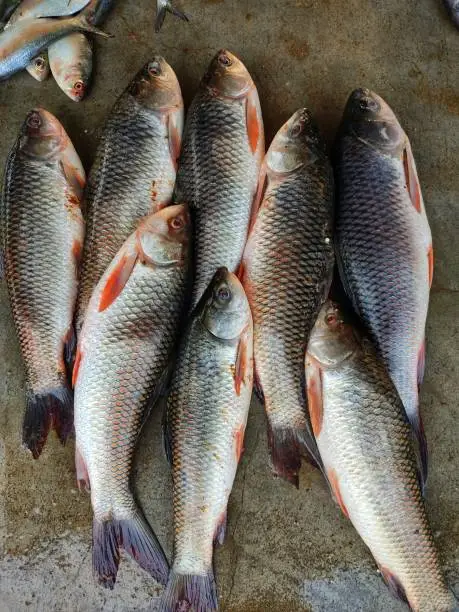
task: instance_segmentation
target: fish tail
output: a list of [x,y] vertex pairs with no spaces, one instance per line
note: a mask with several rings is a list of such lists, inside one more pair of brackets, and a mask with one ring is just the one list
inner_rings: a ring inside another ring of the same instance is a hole
[[113,589],[116,579],[120,557],[120,549],[125,550],[138,564],[161,584],[166,584],[168,572],[168,564],[162,548],[147,522],[139,512],[131,519],[100,521],[94,518],[93,525],[93,572],[96,580],[106,588]]
[[168,0],[165,4],[158,9],[155,24],[155,31],[159,32],[163,24],[165,18],[166,12],[169,12],[180,19],[189,22],[189,16],[185,13],[175,8],[172,4],[170,0]]
[[304,458],[320,469],[322,465],[316,444],[312,437],[307,430],[291,428],[277,427],[273,427],[268,422],[268,441],[271,457],[272,467],[275,474],[291,483],[298,488],[299,486],[299,478],[298,473],[301,466],[302,458]]
[[60,440],[64,445],[73,427],[73,397],[72,392],[66,382],[62,386],[51,389],[43,393],[29,393],[27,397],[23,428],[22,440],[25,447],[29,449],[35,459],[39,457],[46,442],[50,429],[54,428]]
[[174,612],[178,610],[186,612],[192,609],[201,612],[211,612],[218,609],[217,593],[215,580],[212,569],[206,575],[186,575],[177,573],[172,569],[163,595],[159,607],[159,612]]
[[111,34],[109,34],[101,30],[91,23],[91,16],[84,14],[84,10],[83,13],[76,17],[79,27],[81,31],[93,34],[98,35],[105,38],[111,38],[114,36]]
[[93,523],[92,537],[93,541],[93,552],[92,556],[93,566],[93,574],[98,583],[106,588],[113,589],[116,579],[120,557],[118,542],[118,530],[117,521],[100,521],[94,518]]

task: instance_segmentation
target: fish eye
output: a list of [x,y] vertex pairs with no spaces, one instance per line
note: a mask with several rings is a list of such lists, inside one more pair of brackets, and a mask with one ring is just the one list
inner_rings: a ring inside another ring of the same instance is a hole
[[217,298],[221,301],[225,302],[231,299],[231,292],[227,286],[223,286],[218,289],[217,294]]
[[293,127],[291,131],[291,135],[295,137],[299,136],[303,131],[304,127],[304,122],[302,121],[298,121]]
[[330,313],[326,315],[325,320],[326,324],[329,325],[334,325],[337,323],[338,319],[336,313]]
[[84,83],[81,81],[76,81],[74,85],[74,90],[78,92],[81,92],[84,88]]
[[160,66],[158,62],[151,62],[148,67],[148,71],[151,76],[157,76],[161,75],[161,70]]
[[35,63],[35,67],[39,69],[43,69],[45,67],[45,63],[43,59],[41,58],[36,58]]
[[185,224],[185,222],[182,216],[178,216],[171,219],[170,224],[171,228],[175,230],[179,230],[183,228]]
[[27,121],[27,125],[32,128],[36,129],[40,128],[42,124],[41,119],[38,113],[33,113],[28,117]]
[[372,99],[368,97],[364,97],[359,100],[359,106],[362,111],[376,111],[378,110],[378,106],[377,102]]
[[232,61],[225,53],[221,53],[218,59],[218,60],[220,64],[226,67],[228,67],[232,65]]

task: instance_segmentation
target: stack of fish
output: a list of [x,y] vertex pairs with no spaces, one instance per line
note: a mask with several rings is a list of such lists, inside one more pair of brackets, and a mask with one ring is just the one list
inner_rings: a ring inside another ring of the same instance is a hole
[[[263,123],[256,86],[241,60],[224,50],[213,58],[185,119],[177,76],[162,57],[153,58],[136,76],[112,109],[87,183],[77,155],[59,121],[43,109],[30,112],[7,164],[2,211],[3,254],[6,277],[27,373],[27,404],[22,441],[38,457],[52,427],[64,443],[72,428],[73,406],[69,376],[73,368],[77,481],[90,492],[93,510],[93,566],[96,579],[106,587],[114,587],[122,548],[165,587],[160,610],[216,611],[218,600],[213,568],[213,543],[225,541],[227,503],[241,455],[253,386],[266,407],[271,462],[274,473],[297,486],[303,456],[321,470],[335,499],[368,546],[391,590],[417,611],[456,609],[456,600],[444,581],[422,499],[427,473],[427,448],[419,410],[418,389],[424,368],[424,332],[433,264],[431,238],[410,143],[393,112],[381,98],[367,90],[356,90],[348,101],[337,141],[335,166],[338,191],[336,212],[333,171],[321,135],[308,109],[300,109],[281,127],[265,155]],[[174,558],[171,566],[130,490],[129,479],[136,441],[145,416],[163,393],[168,395],[164,426],[165,451],[172,468],[174,508]],[[356,312],[350,316],[328,299],[336,251],[342,283]],[[84,188],[87,216],[85,242],[80,208]],[[79,345],[74,358],[73,309]]]
[[41,82],[49,76],[50,71],[61,89],[74,101],[81,101],[87,92],[91,78],[93,59],[93,47],[87,37],[88,32],[108,36],[96,28],[105,18],[113,4],[113,0],[24,0],[14,5],[14,11],[6,10],[0,17],[5,24],[4,30],[0,35],[0,79],[5,79],[24,68],[37,80]]

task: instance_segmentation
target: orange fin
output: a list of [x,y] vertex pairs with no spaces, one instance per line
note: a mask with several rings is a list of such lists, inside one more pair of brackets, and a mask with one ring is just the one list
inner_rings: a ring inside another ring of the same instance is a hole
[[241,387],[243,384],[247,386],[253,377],[253,363],[248,354],[249,350],[248,343],[248,333],[243,333],[239,341],[234,371],[234,379],[236,394],[239,396],[241,392]]
[[236,456],[237,462],[239,462],[244,450],[244,444],[245,426],[241,425],[238,429],[236,429],[234,433],[235,447]]
[[169,114],[168,119],[169,146],[170,153],[172,161],[176,170],[178,166],[178,161],[180,154],[182,139],[182,133],[175,120],[175,116],[173,114]]
[[403,151],[403,162],[405,174],[406,185],[413,205],[419,214],[422,210],[421,203],[422,199],[420,187],[413,156],[412,153],[411,148],[408,144]]
[[319,363],[308,355],[307,360],[307,390],[308,408],[313,432],[316,438],[319,436],[322,428],[323,418],[322,371]]
[[121,293],[130,277],[136,263],[138,257],[138,253],[126,253],[121,256],[119,260],[112,270],[110,275],[107,280],[101,294],[98,311],[101,312],[107,309],[117,298]]
[[345,505],[340,491],[339,482],[338,476],[336,471],[333,467],[327,470],[327,477],[335,499],[337,503],[341,509],[346,518],[349,518],[349,514]]
[[73,205],[80,206],[81,200],[83,196],[85,185],[85,181],[76,168],[64,157],[64,158],[60,163],[62,171],[66,179],[72,190],[76,194],[76,199],[72,199],[71,202]]
[[72,385],[73,389],[75,387],[82,358],[82,354],[79,347],[78,346],[75,359],[73,367],[72,378]]
[[257,95],[254,89],[250,91],[247,97],[246,106],[246,123],[250,149],[255,154],[263,137],[263,128]]
[[85,462],[82,455],[77,446],[75,446],[75,460],[77,483],[79,491],[83,490],[90,491],[90,484],[88,472]]
[[399,599],[404,602],[408,603],[408,601],[405,590],[398,579],[389,569],[382,566],[378,564],[379,571],[380,571],[383,578],[392,594]]
[[431,289],[432,285],[433,278],[434,260],[434,256],[433,247],[434,246],[430,245],[427,253],[428,263],[428,274],[429,286]]

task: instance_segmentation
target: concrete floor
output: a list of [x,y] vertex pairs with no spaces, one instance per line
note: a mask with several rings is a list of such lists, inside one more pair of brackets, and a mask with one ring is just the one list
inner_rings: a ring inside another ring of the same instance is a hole
[[[101,126],[112,104],[142,63],[155,53],[162,53],[177,71],[188,104],[210,58],[218,48],[226,46],[243,58],[259,88],[268,140],[287,117],[301,105],[311,106],[327,138],[331,143],[347,95],[353,87],[372,87],[393,106],[412,141],[434,237],[436,265],[428,328],[427,374],[422,393],[423,414],[431,451],[431,469],[427,495],[428,509],[448,580],[457,592],[459,584],[458,455],[458,327],[457,292],[459,288],[458,208],[459,110],[459,34],[447,20],[440,0],[184,0],[178,3],[194,16],[189,26],[168,16],[160,36],[153,33],[154,0],[139,0],[119,3],[104,28],[116,36],[108,41],[97,40],[94,87],[88,99],[78,106],[66,98],[52,80],[40,85],[24,73],[0,85],[0,162],[2,166],[27,111],[40,104],[59,116],[89,169]],[[244,454],[230,501],[228,539],[216,553],[216,568],[222,610],[238,612],[351,611],[377,612],[406,609],[389,595],[363,543],[331,499],[319,475],[307,466],[302,470],[300,491],[271,477],[268,467],[265,422],[261,407],[254,403],[250,416]],[[75,489],[72,441],[63,449],[52,436],[40,461],[35,462],[19,447],[24,400],[23,371],[4,284],[0,289],[0,611],[120,611],[156,610],[160,588],[130,560],[122,560],[116,590],[107,592],[92,583],[90,545],[91,512],[88,498]],[[141,504],[169,555],[172,543],[170,474],[162,453],[159,410],[144,430],[135,466],[135,485]]]

